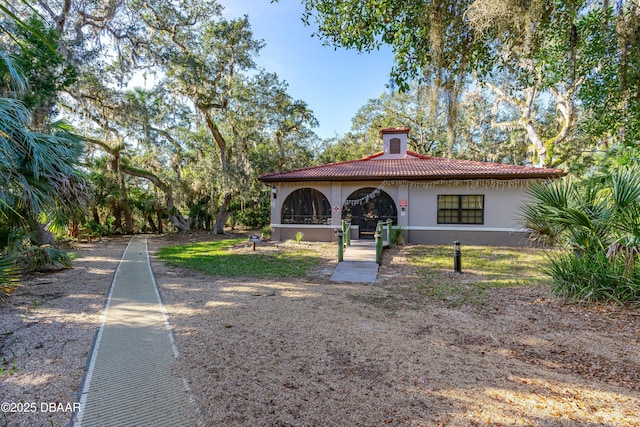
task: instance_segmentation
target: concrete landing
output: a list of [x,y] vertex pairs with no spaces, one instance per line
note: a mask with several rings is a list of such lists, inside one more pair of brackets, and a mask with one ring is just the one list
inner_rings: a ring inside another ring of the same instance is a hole
[[369,240],[352,240],[350,246],[345,249],[344,256],[344,261],[339,263],[330,279],[332,281],[360,283],[374,283],[377,277],[378,265],[376,262],[376,254],[375,241]]
[[163,305],[151,270],[145,236],[134,236],[129,243],[117,268],[107,300],[103,322],[97,333],[80,391],[80,410],[71,420],[72,427],[110,426],[165,426],[192,425],[192,419],[188,414],[193,411],[188,397],[186,383],[172,374],[172,368],[178,354]]

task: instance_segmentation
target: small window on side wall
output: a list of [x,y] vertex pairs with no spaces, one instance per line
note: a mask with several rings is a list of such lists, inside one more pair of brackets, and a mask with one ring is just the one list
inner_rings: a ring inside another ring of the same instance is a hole
[[437,224],[484,224],[484,195],[438,195],[437,220]]
[[389,154],[400,154],[401,152],[401,140],[398,138],[391,138],[390,141],[389,150]]

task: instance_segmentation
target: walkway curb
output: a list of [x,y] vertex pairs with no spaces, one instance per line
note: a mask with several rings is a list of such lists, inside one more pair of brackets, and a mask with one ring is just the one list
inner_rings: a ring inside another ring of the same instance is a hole
[[70,425],[74,427],[113,426],[170,426],[195,424],[190,416],[192,405],[188,397],[188,389],[184,380],[173,376],[172,371],[178,352],[164,306],[151,269],[146,240],[143,236],[133,236],[127,246],[117,267],[107,299],[101,323],[95,338],[79,394],[80,411],[72,417]]

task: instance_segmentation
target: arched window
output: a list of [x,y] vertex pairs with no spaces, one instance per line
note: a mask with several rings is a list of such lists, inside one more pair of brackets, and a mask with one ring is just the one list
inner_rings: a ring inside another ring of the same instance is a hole
[[329,202],[325,196],[319,191],[311,188],[304,188],[293,191],[285,200],[282,209],[282,224],[331,224],[331,207]]

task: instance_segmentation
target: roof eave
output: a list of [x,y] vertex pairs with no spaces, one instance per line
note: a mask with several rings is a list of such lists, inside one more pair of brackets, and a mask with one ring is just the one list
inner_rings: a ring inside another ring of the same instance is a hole
[[303,177],[288,177],[266,176],[260,177],[259,180],[266,183],[277,182],[296,182],[347,181],[399,180],[414,181],[456,180],[493,179],[501,180],[522,179],[544,179],[559,178],[566,175],[566,172],[552,172],[550,173],[532,173],[510,174],[484,174],[466,175],[458,174],[440,175],[418,176],[388,175],[348,176]]

